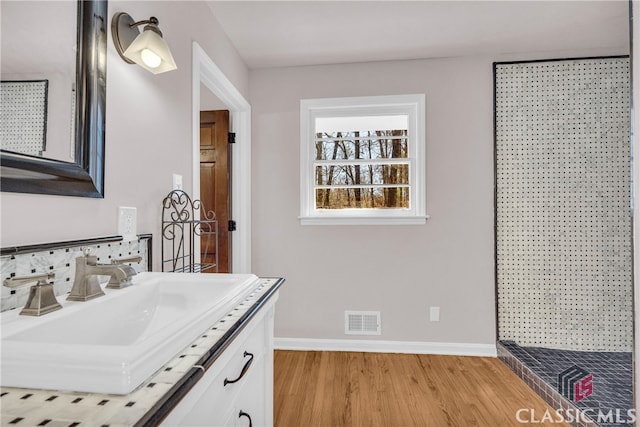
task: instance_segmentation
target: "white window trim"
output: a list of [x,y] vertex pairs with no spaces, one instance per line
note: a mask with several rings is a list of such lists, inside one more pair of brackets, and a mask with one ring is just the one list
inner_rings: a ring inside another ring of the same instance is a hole
[[[311,99],[302,99],[300,105],[300,217],[301,225],[406,225],[425,224],[428,217],[426,213],[425,98],[424,94]],[[321,210],[315,209],[315,195],[313,191],[315,150],[313,150],[315,138],[315,119],[319,117],[332,117],[383,114],[407,114],[409,118],[409,139],[413,154],[410,158],[411,172],[410,183],[411,187],[410,194],[411,207],[407,209],[351,209]]]

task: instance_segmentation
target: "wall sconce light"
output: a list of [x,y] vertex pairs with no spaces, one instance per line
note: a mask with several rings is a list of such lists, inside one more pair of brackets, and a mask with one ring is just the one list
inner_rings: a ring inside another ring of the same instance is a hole
[[[177,67],[167,43],[162,37],[162,34],[158,27],[158,20],[154,16],[146,20],[136,22],[128,13],[120,12],[114,15],[112,19],[112,35],[114,44],[118,53],[124,61],[131,64],[135,63],[155,74],[163,73],[177,69]],[[141,25],[145,25],[141,34],[137,27]]]

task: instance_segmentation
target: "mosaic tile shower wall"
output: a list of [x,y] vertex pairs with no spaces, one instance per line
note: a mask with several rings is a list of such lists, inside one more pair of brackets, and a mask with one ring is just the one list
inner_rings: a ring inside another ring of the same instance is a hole
[[[75,275],[75,259],[82,255],[82,248],[89,248],[92,255],[98,256],[98,264],[110,264],[112,259],[119,259],[139,256],[143,259],[139,262],[129,264],[138,272],[149,271],[150,236],[141,236],[136,240],[126,242],[117,236],[112,238],[86,240],[81,242],[57,243],[47,244],[46,249],[36,246],[28,248],[3,248],[0,258],[0,272],[2,280],[14,276],[26,276],[38,273],[47,273],[52,272],[56,275],[53,280],[55,296],[66,295],[71,289]],[[14,289],[10,289],[1,285],[0,312],[24,306],[28,299],[30,286],[25,286]],[[109,277],[103,276],[105,282]]]
[[47,114],[49,80],[43,80],[38,81],[0,81],[0,149],[37,156],[41,156],[46,148]]
[[495,64],[496,196],[496,238],[499,340],[512,340],[521,345],[585,351],[630,351],[632,347],[632,258],[631,254],[629,58],[600,58],[520,63]]

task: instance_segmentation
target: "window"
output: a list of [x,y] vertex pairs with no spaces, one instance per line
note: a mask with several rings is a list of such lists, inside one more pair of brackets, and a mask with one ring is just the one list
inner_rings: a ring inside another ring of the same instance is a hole
[[301,224],[424,224],[426,220],[425,197],[425,95],[400,95],[350,98],[310,99],[301,101]]

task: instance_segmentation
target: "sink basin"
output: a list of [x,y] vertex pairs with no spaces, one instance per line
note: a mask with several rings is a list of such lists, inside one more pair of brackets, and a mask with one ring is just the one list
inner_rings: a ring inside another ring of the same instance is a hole
[[40,317],[18,316],[19,309],[1,313],[1,333],[2,337],[0,386],[38,388],[116,394],[126,394],[134,390],[240,302],[258,285],[259,279],[253,274],[201,274],[144,272],[133,277],[133,286],[115,290],[105,289],[106,296],[85,302],[70,302],[59,296],[63,309]]

